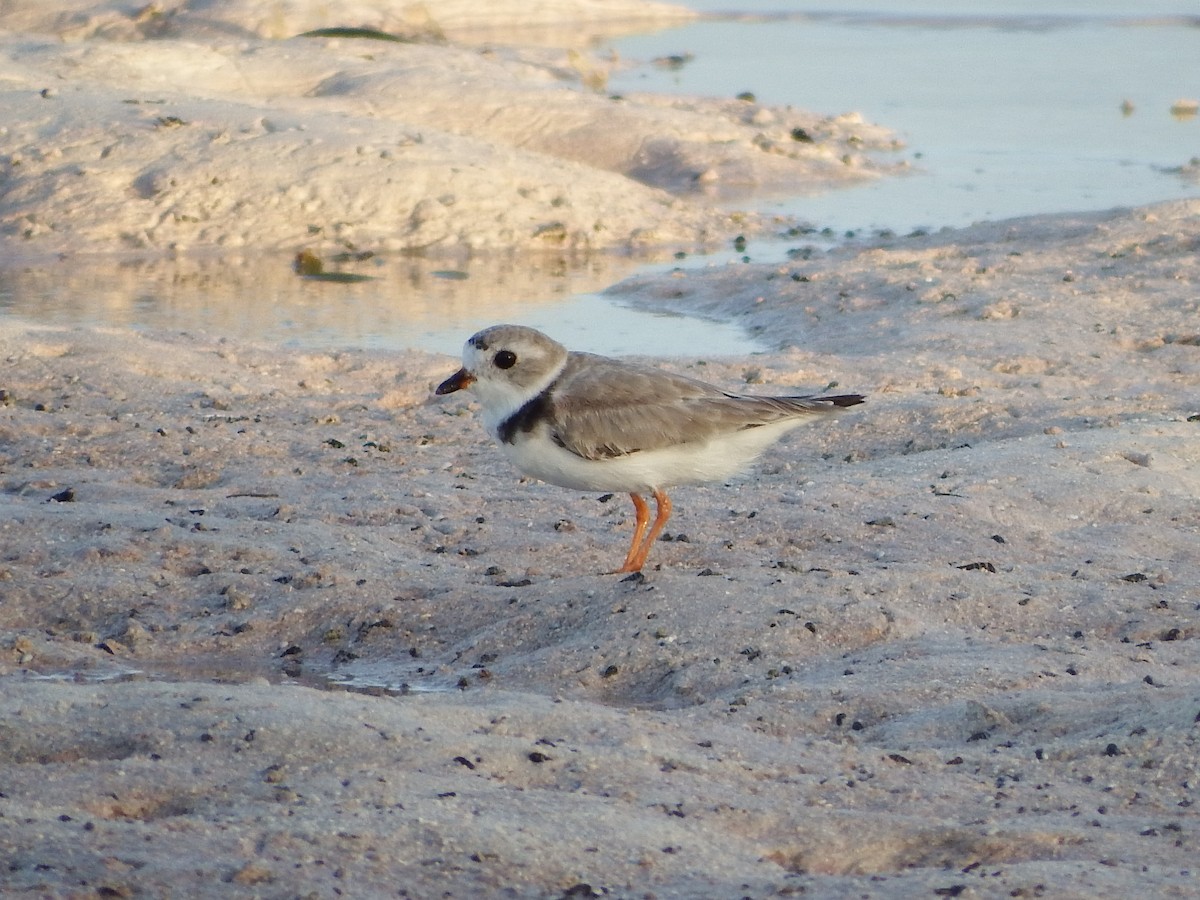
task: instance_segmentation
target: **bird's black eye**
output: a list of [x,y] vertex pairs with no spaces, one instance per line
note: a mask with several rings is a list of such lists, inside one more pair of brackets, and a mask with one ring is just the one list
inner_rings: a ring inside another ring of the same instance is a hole
[[497,352],[494,358],[494,362],[497,367],[505,370],[510,368],[516,364],[517,360],[516,354],[508,350],[502,350]]

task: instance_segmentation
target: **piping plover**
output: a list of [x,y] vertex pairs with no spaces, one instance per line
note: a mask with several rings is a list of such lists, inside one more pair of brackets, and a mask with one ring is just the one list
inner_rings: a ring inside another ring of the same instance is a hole
[[[535,329],[514,325],[496,325],[476,333],[463,347],[463,367],[439,385],[434,393],[444,395],[469,387],[479,396],[484,424],[519,470],[542,481],[578,490],[629,492],[636,510],[636,523],[629,551],[617,573],[639,572],[672,512],[666,488],[682,484],[724,480],[753,462],[763,450],[791,429],[864,401],[863,395],[809,396],[758,396],[733,393],[687,377],[594,354],[570,351]],[[654,495],[658,512],[651,526],[644,492]]]

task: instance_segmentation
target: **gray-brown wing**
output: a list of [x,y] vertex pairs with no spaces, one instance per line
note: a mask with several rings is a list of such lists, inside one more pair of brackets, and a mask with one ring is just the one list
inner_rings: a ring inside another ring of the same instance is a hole
[[806,415],[819,415],[862,400],[856,394],[839,397],[763,397],[733,394],[688,377],[588,354],[573,353],[552,390],[550,407],[552,435],[567,449],[587,459],[601,459],[692,442],[705,442],[720,434]]

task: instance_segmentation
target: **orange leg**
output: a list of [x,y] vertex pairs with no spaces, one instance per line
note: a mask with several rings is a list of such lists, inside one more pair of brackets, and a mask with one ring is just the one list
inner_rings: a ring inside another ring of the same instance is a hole
[[621,567],[611,574],[618,574],[636,571],[641,567],[632,565],[637,558],[638,552],[649,521],[649,512],[648,505],[638,493],[629,493],[635,507],[636,521],[631,546]]
[[656,517],[647,535],[646,530],[648,519],[648,504],[637,494],[631,493],[637,515],[635,530],[630,549],[622,566],[615,574],[641,571],[653,545],[657,540],[670,516],[672,509],[671,501],[665,492],[655,488],[653,492],[657,506]]

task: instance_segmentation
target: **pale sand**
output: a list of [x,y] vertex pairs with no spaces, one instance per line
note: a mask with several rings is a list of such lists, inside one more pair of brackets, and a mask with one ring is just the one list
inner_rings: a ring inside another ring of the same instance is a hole
[[[754,391],[828,384],[870,397],[829,427],[797,432],[736,483],[676,490],[676,514],[642,581],[597,574],[620,562],[631,526],[630,503],[521,481],[483,434],[466,396],[431,398],[429,389],[458,365],[452,357],[355,351],[300,352],[196,334],[53,328],[0,319],[0,891],[29,896],[209,896],[608,897],[1195,896],[1200,784],[1200,430],[1199,202],[1119,212],[995,223],[792,262],[632,279],[614,290],[632,302],[739,319],[774,349],[749,359],[707,359],[702,347],[663,347],[671,368]],[[328,689],[332,681],[379,689],[373,695]],[[81,251],[72,219],[61,245]]]
[[[1199,468],[1196,203],[1122,213],[1001,223],[778,268],[752,266],[631,286],[639,295],[683,288],[685,308],[716,302],[793,348],[746,360],[708,360],[684,347],[671,366],[725,384],[821,386],[830,379],[871,399],[829,428],[798,432],[736,484],[677,490],[675,516],[643,582],[596,574],[620,561],[630,525],[629,504],[519,481],[460,399],[428,395],[457,360],[418,354],[298,353],[194,336],[4,326],[0,536],[4,651],[0,832],[9,887],[55,895],[104,887],[123,893],[378,894],[554,897],[581,883],[614,896],[908,895],[964,885],[982,895],[1186,896],[1195,886],[1200,690]],[[317,689],[329,678],[388,685],[400,696],[363,696]],[[136,669],[134,681],[101,681]]]
[[[218,6],[227,21],[222,29],[198,12],[165,16],[95,14],[84,30],[68,15],[0,14],[0,28],[27,30],[0,34],[0,93],[6,113],[0,139],[5,185],[0,201],[0,246],[7,256],[98,253],[179,254],[206,251],[357,250],[444,254],[483,250],[700,248],[770,224],[720,207],[717,199],[752,190],[802,192],[863,181],[902,167],[893,135],[854,114],[822,115],[739,100],[610,95],[603,88],[612,62],[577,51],[513,44],[396,43],[343,37],[266,39],[259,20],[279,11],[276,2],[250,0]],[[401,28],[401,22],[353,15],[329,24],[324,4],[313,4],[311,15],[286,17],[289,36],[321,24]],[[597,13],[610,6],[618,24],[629,3],[565,3],[564,22],[582,5]],[[513,18],[512,6],[494,5],[494,16]]]

